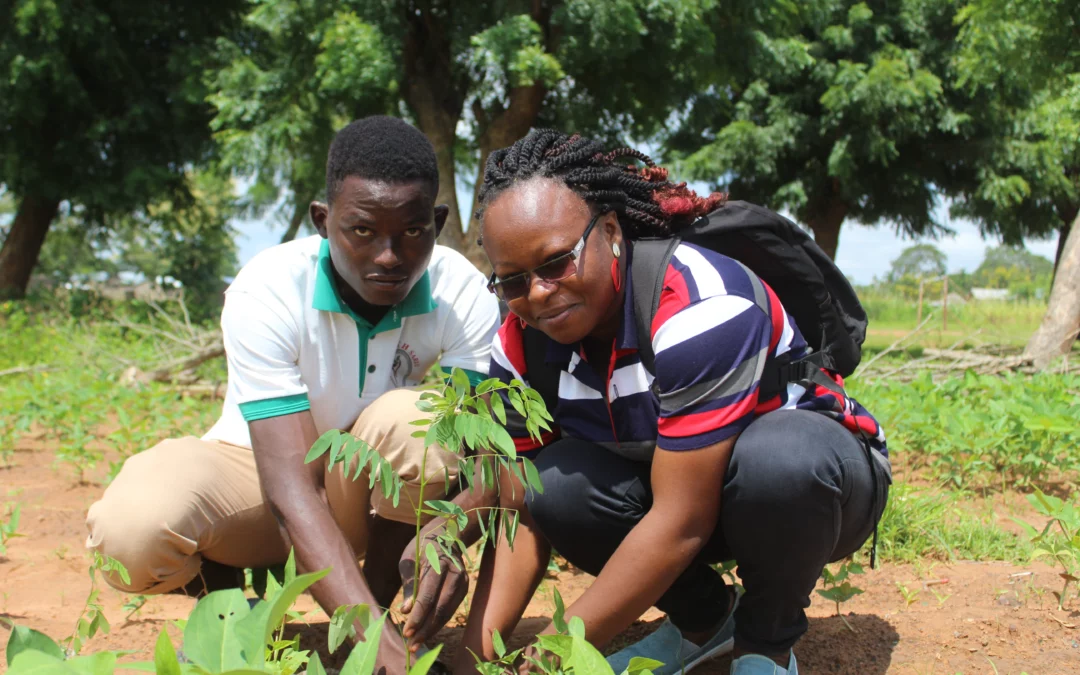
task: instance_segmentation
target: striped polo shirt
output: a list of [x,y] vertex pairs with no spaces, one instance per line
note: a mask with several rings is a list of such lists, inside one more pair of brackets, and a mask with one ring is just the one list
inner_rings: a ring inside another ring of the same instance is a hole
[[[794,361],[810,351],[801,333],[772,290],[736,261],[709,249],[682,242],[671,257],[650,336],[638,336],[629,284],[610,360],[605,369],[588,364],[581,344],[564,345],[547,339],[546,364],[559,370],[558,401],[553,412],[553,431],[538,442],[529,437],[522,421],[507,404],[508,428],[519,452],[532,457],[560,435],[594,442],[630,459],[649,460],[656,445],[671,451],[691,450],[715,444],[743,431],[758,416],[785,409],[805,409],[828,415],[851,431],[867,439],[872,447],[887,456],[884,433],[876,421],[858,402],[817,385],[792,384],[770,400],[759,400],[759,383],[767,358],[789,353]],[[516,378],[528,383],[521,321],[511,313],[498,332],[492,348],[490,375],[506,382]],[[646,369],[638,356],[639,339],[651,339],[655,357],[655,376]],[[829,378],[842,385],[841,376],[824,371]],[[754,289],[767,295],[759,304]]]

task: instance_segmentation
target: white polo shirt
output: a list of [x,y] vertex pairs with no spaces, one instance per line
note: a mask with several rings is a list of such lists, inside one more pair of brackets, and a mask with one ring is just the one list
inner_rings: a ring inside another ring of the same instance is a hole
[[245,265],[227,291],[221,322],[228,367],[228,386],[222,416],[203,438],[251,448],[248,422],[310,409],[319,434],[333,428],[348,429],[367,405],[390,389],[418,384],[436,361],[446,370],[457,367],[467,370],[474,384],[487,376],[492,341],[501,319],[496,298],[486,290],[486,279],[463,255],[437,244],[427,270],[403,301],[391,308],[375,327],[350,310],[338,294],[332,272],[328,243],[318,235],[266,249]]

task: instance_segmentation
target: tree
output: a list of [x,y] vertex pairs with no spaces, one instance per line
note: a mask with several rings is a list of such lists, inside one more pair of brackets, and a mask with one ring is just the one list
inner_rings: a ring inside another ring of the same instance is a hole
[[983,287],[1000,288],[1009,288],[1020,283],[1033,282],[1041,279],[1048,283],[1053,269],[1053,262],[1024,248],[1006,245],[1002,245],[987,249],[983,260],[973,274],[975,283]]
[[963,49],[958,56],[959,86],[980,102],[981,115],[975,118],[984,126],[1006,130],[985,144],[980,153],[983,161],[964,187],[966,211],[999,228],[1009,241],[1019,233],[1045,233],[1057,226],[1059,239],[1054,279],[1046,315],[1024,351],[1041,368],[1070,349],[1080,327],[1080,143],[1080,18],[1073,3],[1036,0],[1021,3],[1014,0],[971,0],[957,17],[963,23],[960,38]]
[[668,146],[693,177],[718,184],[735,197],[790,211],[810,227],[820,247],[831,256],[835,255],[842,223],[850,217],[868,225],[887,220],[906,235],[933,234],[944,229],[934,220],[935,186],[948,178],[941,158],[951,146],[959,120],[943,81],[955,33],[952,2],[819,0],[801,4],[791,34],[763,34],[748,49],[745,66],[726,86],[716,87],[697,99],[680,129],[670,138]]
[[957,18],[962,27],[958,38],[963,49],[956,55],[956,88],[968,98],[968,122],[963,129],[969,151],[960,155],[956,173],[954,214],[976,219],[984,233],[1000,235],[1006,244],[1019,245],[1026,237],[1045,237],[1057,231],[1059,236],[1055,266],[1060,259],[1072,224],[1080,210],[1080,48],[1076,39],[1080,26],[1075,7],[1050,1],[972,0],[960,12]]
[[241,16],[242,0],[128,3],[119,8],[103,0],[19,0],[6,4],[0,28],[0,179],[19,204],[0,253],[0,296],[22,297],[50,226],[64,201],[93,221],[102,221],[106,214],[126,213],[162,196],[185,201],[185,166],[205,159],[210,149],[209,114],[201,69],[214,38],[232,29]]
[[246,194],[247,213],[257,216],[282,202],[287,224],[281,241],[293,240],[306,217],[310,202],[324,193],[327,152],[336,130],[354,119],[372,114],[392,114],[398,94],[394,57],[380,31],[336,3],[311,0],[284,0],[253,4],[241,31],[233,38],[219,40],[216,58],[209,77],[210,101],[217,111],[211,124],[220,147],[222,164],[252,183]]
[[[466,235],[476,200],[464,221],[457,199],[458,169],[474,170],[477,184],[490,151],[513,143],[540,123],[613,138],[632,134],[639,139],[656,133],[679,106],[710,76],[717,43],[704,17],[721,12],[716,0],[506,0],[465,3],[448,0],[343,0],[329,6],[308,0],[274,3],[274,11],[255,9],[248,26],[290,47],[269,49],[276,59],[258,55],[265,38],[236,40],[240,57],[227,57],[224,74],[216,78],[223,92],[212,100],[218,105],[217,134],[222,143],[236,139],[236,154],[225,153],[240,175],[257,175],[255,184],[266,196],[261,203],[271,203],[283,193],[292,192],[292,204],[306,206],[306,199],[290,186],[294,157],[307,157],[289,148],[329,145],[327,136],[300,134],[311,117],[330,120],[321,132],[385,105],[393,106],[426,134],[435,147],[440,169],[439,201],[451,206],[442,241],[466,253],[477,265],[487,265],[473,235]],[[768,18],[768,7],[783,2],[755,3],[739,0],[729,3],[749,18],[730,28],[733,41]],[[335,56],[329,36],[342,26],[342,17],[348,17],[350,39],[342,41]],[[325,61],[327,78],[306,64]],[[317,117],[330,106],[344,117]],[[269,13],[273,21],[254,19],[258,12]],[[384,66],[388,61],[396,66],[388,78]],[[349,70],[335,82],[328,76]],[[317,157],[303,162],[317,167]],[[301,125],[292,116],[306,118]]]
[[886,280],[893,282],[905,277],[911,277],[917,279],[924,277],[939,277],[946,273],[947,258],[945,254],[932,244],[919,244],[904,249],[898,257],[892,261],[888,275]]

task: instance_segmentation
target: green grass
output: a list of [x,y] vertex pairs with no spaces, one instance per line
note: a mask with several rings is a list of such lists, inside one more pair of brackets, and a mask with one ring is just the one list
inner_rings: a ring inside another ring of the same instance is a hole
[[889,500],[879,526],[879,555],[882,561],[912,563],[925,558],[944,561],[967,560],[995,560],[1015,562],[1027,561],[1032,548],[1027,541],[994,525],[987,514],[974,513],[964,503],[965,495],[961,492],[921,490],[903,483],[897,483],[892,486]]
[[[947,347],[964,339],[1019,347],[1023,346],[1039,324],[1046,310],[1045,302],[1023,300],[1012,301],[986,301],[948,306],[948,328],[943,325],[943,312],[941,307],[931,307],[928,302],[924,305],[923,318],[933,315],[914,342],[925,347]],[[862,291],[859,296],[869,318],[869,329],[864,349],[869,353],[880,351],[919,326],[917,301],[876,291]]]
[[[211,425],[220,412],[221,401],[182,396],[175,388],[158,382],[136,387],[121,383],[121,375],[131,363],[144,367],[161,361],[167,340],[150,338],[105,319],[88,319],[80,321],[50,312],[26,312],[21,304],[7,303],[0,305],[0,332],[5,336],[0,351],[0,370],[37,365],[41,370],[4,376],[0,382],[0,466],[18,461],[13,449],[28,431],[43,435],[40,440],[56,445],[58,464],[71,470],[76,481],[89,480],[95,469],[107,463],[106,450],[114,450],[120,456],[110,462],[109,473],[114,475],[124,457],[150,447],[162,439],[183,435],[199,435]],[[225,380],[224,360],[204,365],[200,373],[214,381]]]

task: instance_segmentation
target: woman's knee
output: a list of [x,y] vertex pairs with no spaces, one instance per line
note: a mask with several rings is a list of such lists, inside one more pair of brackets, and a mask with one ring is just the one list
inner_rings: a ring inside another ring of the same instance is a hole
[[570,529],[574,530],[615,527],[631,527],[648,511],[651,501],[647,487],[648,465],[631,462],[595,444],[575,439],[567,439],[548,446],[535,461],[543,491],[529,493],[526,502],[532,516],[542,531]]

